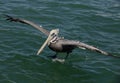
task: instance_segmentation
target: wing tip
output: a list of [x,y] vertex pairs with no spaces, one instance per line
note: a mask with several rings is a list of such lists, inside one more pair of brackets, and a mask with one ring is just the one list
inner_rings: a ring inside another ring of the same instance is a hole
[[9,15],[5,14],[4,16],[7,18],[5,19],[11,22],[18,22],[27,24],[24,20],[19,18],[15,18]]

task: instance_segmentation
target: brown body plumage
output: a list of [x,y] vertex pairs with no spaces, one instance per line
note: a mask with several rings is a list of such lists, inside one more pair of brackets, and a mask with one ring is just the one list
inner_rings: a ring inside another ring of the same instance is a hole
[[[69,54],[70,53],[71,53],[73,49],[77,48],[77,47],[90,50],[98,52],[102,54],[107,55],[114,56],[110,54],[97,48],[87,44],[83,43],[79,41],[65,39],[61,37],[54,35],[52,35],[53,37],[51,41],[53,42],[50,42],[48,46],[49,48],[57,53],[59,52],[63,52],[67,53],[67,56],[64,58],[67,58]],[[50,32],[43,28],[43,27],[36,24],[30,21],[22,19],[16,18],[14,18],[10,16],[6,15],[7,16],[7,20],[11,21],[18,22],[30,25],[44,33],[47,37],[48,36]],[[57,54],[54,56],[55,59]]]

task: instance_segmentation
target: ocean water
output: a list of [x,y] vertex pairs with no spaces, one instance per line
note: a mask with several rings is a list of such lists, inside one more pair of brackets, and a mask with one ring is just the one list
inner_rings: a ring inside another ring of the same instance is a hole
[[[60,28],[60,35],[68,39],[77,40],[81,41],[88,44],[95,46],[106,51],[116,55],[116,56],[120,56],[120,0],[1,0],[0,3],[0,83],[120,83],[120,59],[108,56],[105,56],[98,53],[84,50],[80,49],[76,49],[71,53],[69,57],[64,64],[58,62],[54,62],[46,56],[55,54],[47,46],[44,50],[38,57],[36,53],[47,37],[44,34],[30,26],[25,24],[10,22],[5,20],[5,14],[20,18],[26,19],[34,22],[38,24],[43,26],[45,29],[50,30],[56,28]],[[60,52],[59,57],[64,59],[65,54]]]

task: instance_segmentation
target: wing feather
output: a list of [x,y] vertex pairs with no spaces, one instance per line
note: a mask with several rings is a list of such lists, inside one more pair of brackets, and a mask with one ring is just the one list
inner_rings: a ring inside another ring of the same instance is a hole
[[8,18],[5,20],[8,20],[12,22],[12,21],[17,22],[18,22],[30,25],[42,32],[46,35],[48,36],[49,35],[49,31],[48,31],[41,26],[38,25],[30,21],[18,18],[15,18],[8,15],[4,15]]
[[113,55],[109,53],[99,49],[91,45],[86,44],[79,41],[69,40],[64,40],[63,46],[64,45],[73,45],[80,48],[85,49],[92,50],[90,51],[95,51],[102,54],[107,55],[113,56]]

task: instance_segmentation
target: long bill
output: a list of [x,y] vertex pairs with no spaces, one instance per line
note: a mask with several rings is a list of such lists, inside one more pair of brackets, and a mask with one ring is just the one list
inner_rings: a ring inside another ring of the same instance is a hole
[[40,54],[48,43],[49,41],[50,43],[51,37],[49,35],[48,37],[44,43],[38,51],[37,54],[38,56]]
[[59,29],[53,29],[52,31],[51,29],[49,36],[48,37],[40,49],[38,50],[37,55],[39,55],[48,43],[48,46],[53,37],[58,35],[59,31]]

